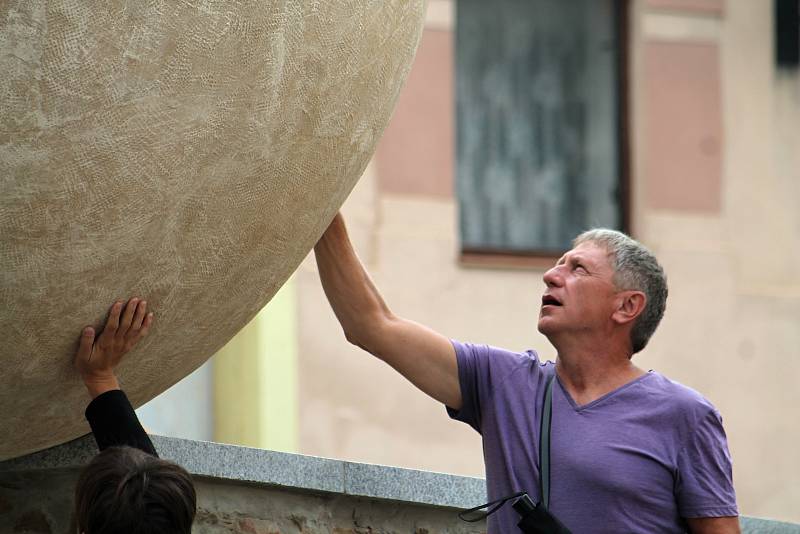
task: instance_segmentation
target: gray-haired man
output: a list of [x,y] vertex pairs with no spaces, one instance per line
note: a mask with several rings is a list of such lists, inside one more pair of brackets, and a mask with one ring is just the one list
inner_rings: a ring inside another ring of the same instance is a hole
[[[666,276],[653,255],[637,242],[618,232],[597,229],[578,236],[572,248],[544,276],[545,286],[538,327],[557,350],[556,364],[541,361],[535,351],[516,353],[482,345],[462,344],[391,313],[352,250],[341,215],[337,215],[314,249],[323,287],[348,340],[387,362],[420,389],[447,406],[451,417],[467,422],[483,436],[489,500],[525,490],[535,501],[539,496],[538,436],[546,383],[556,376],[553,389],[550,511],[574,532],[643,532],[739,533],[730,457],[719,413],[701,395],[654,372],[647,372],[632,364],[632,355],[644,348],[663,315],[667,295]],[[489,518],[489,533],[517,532],[515,512],[507,506]]]

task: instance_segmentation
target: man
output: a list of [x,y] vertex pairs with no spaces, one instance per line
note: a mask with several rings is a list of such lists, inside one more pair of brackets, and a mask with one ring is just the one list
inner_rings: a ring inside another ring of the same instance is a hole
[[[446,405],[451,416],[467,423],[482,434],[489,501],[525,490],[535,502],[539,497],[538,436],[546,382],[554,376],[551,443],[550,511],[574,532],[643,532],[739,533],[729,454],[719,415],[703,396],[654,372],[646,372],[632,364],[631,355],[643,349],[664,313],[667,290],[663,270],[649,251],[623,234],[608,230],[591,231],[578,237],[572,248],[544,276],[545,288],[537,327],[557,349],[556,363],[541,362],[535,351],[520,353],[451,341],[434,331],[392,313],[365,272],[350,244],[342,217],[337,215],[314,249],[323,287],[348,340],[383,360],[427,394]],[[508,505],[489,518],[489,533],[517,533],[516,514]]]
[[84,534],[119,534],[126,533],[173,534],[190,534],[196,510],[196,495],[191,476],[180,466],[158,458],[156,451],[119,384],[114,371],[124,355],[146,335],[153,322],[153,313],[147,313],[147,302],[133,297],[126,305],[119,301],[112,306],[102,333],[96,337],[93,327],[86,327],[82,333],[74,364],[82,379],[92,400],[85,411],[100,452],[83,470],[76,485],[74,523],[72,531]]

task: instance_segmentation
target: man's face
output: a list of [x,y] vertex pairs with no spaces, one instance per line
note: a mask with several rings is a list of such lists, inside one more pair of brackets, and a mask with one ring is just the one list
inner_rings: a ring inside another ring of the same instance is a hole
[[591,242],[585,242],[572,249],[559,259],[555,266],[545,273],[543,280],[547,286],[543,295],[538,324],[538,330],[554,342],[553,337],[564,333],[572,335],[581,332],[602,332],[608,324],[614,311],[617,292],[613,280],[613,272],[606,249]]

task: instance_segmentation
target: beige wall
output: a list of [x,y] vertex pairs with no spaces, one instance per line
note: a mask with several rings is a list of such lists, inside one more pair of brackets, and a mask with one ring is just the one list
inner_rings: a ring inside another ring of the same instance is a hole
[[[648,349],[636,358],[639,366],[656,369],[704,393],[723,413],[735,463],[735,480],[742,513],[800,521],[800,461],[796,451],[800,428],[794,407],[800,403],[800,347],[800,217],[796,208],[800,192],[800,84],[797,74],[777,73],[773,68],[771,2],[747,0],[632,0],[630,53],[633,235],[652,247],[667,268],[671,293],[665,320]],[[413,128],[418,124],[426,139],[442,139],[441,152],[452,151],[452,125],[413,117],[414,103],[402,99],[394,120],[377,157],[344,208],[358,252],[393,310],[456,338],[520,349],[536,346],[545,357],[553,357],[552,347],[536,331],[537,301],[542,289],[541,270],[465,268],[458,263],[457,212],[450,188],[452,169],[437,159],[415,158]],[[442,407],[410,386],[390,368],[346,343],[319,286],[312,257],[305,261],[297,273],[299,346],[300,452],[355,460],[477,475],[483,471],[479,436],[463,424],[449,421]],[[677,146],[653,142],[667,128],[681,135],[681,122],[654,112],[654,61],[691,62],[694,70],[662,77],[661,82],[689,84],[709,103],[691,125],[693,138]],[[432,60],[453,61],[450,2],[431,1],[431,22],[420,49],[419,65],[430,69]],[[444,64],[438,76],[411,76],[404,94],[453,106],[441,95],[452,66]],[[415,176],[405,187],[385,168],[405,155],[404,169]],[[653,164],[675,158],[672,179]],[[698,46],[707,53],[700,59],[684,52]]]
[[[648,119],[642,91],[646,54],[641,51],[654,39],[676,42],[700,42],[719,47],[723,135],[720,209],[658,209],[645,201],[652,178],[641,171],[650,167],[642,150],[634,150],[634,186],[639,185],[635,208],[636,235],[655,249],[670,277],[671,294],[665,321],[641,361],[703,392],[723,413],[734,459],[734,477],[743,513],[798,520],[800,513],[794,504],[800,501],[800,464],[796,451],[800,430],[793,408],[800,400],[796,384],[800,375],[800,292],[798,288],[800,229],[796,208],[800,193],[800,168],[797,164],[800,102],[800,79],[795,75],[777,74],[774,67],[771,1],[728,0],[721,16],[694,16],[685,12],[665,17],[662,13],[645,11],[637,4],[634,46],[634,127],[636,147],[647,146]],[[697,191],[690,186],[683,189],[689,205]]]

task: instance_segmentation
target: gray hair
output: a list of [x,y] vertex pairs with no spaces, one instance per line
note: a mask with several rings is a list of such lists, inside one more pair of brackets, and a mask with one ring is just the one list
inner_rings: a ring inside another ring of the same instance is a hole
[[614,282],[618,290],[633,290],[642,291],[646,297],[645,309],[635,321],[631,334],[632,353],[637,353],[645,347],[664,315],[668,293],[666,274],[651,251],[641,244],[623,233],[613,230],[600,228],[585,231],[573,240],[573,247],[589,242],[602,246],[607,250],[611,258],[611,265],[614,271]]

